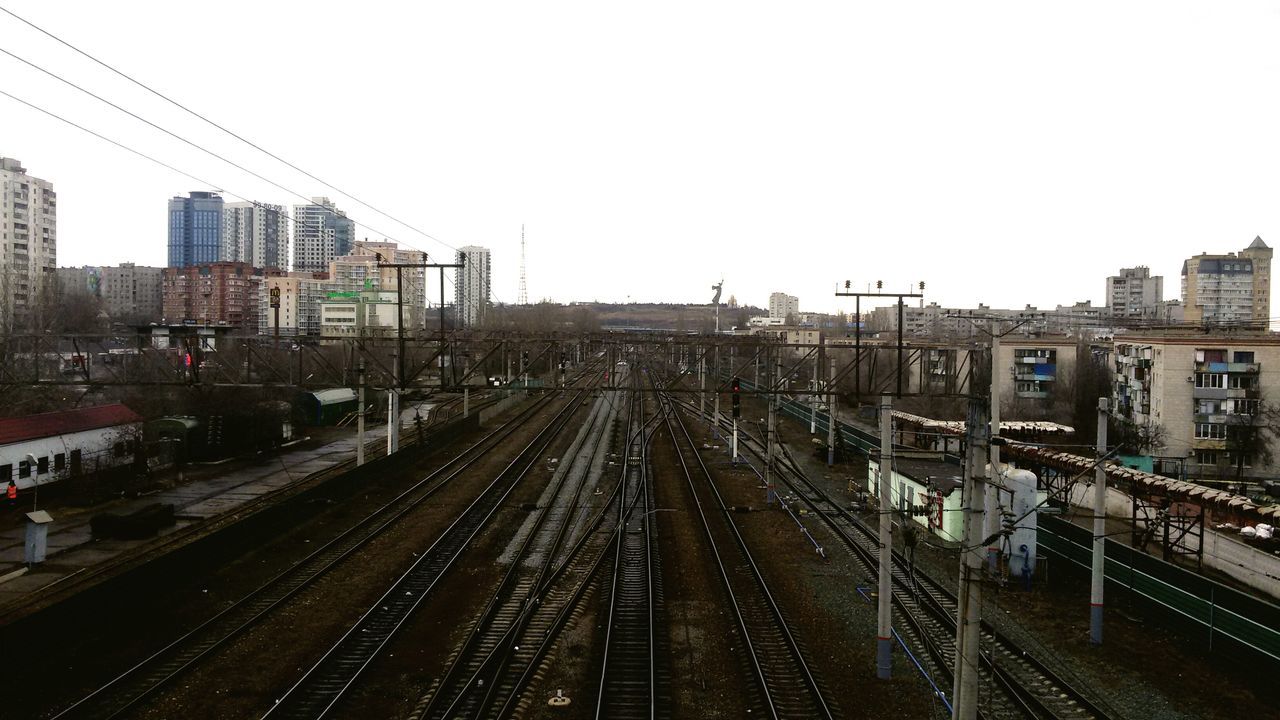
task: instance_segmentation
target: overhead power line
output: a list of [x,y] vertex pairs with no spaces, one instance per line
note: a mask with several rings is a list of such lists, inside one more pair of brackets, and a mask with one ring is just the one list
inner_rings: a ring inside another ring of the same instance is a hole
[[[330,189],[411,230],[455,252],[458,248],[409,223],[402,220],[345,191],[288,161],[203,115],[189,108],[166,95],[74,45],[0,5],[0,11],[10,16],[126,80],[247,145]],[[361,223],[367,229],[377,232],[368,226]]]
[[[0,88],[0,94],[27,107],[84,132],[112,145],[143,158],[158,165],[203,185],[214,188],[219,192],[263,209],[268,209],[264,205],[241,194],[226,190],[219,185],[188,172],[163,161],[153,156],[131,147],[42,107],[14,95]],[[285,211],[277,211],[287,219],[292,221],[296,220]],[[416,249],[420,252],[426,252]]]
[[[278,183],[252,170],[165,128],[81,86],[10,51],[0,47],[0,52],[85,94],[163,133],[281,190],[297,197],[308,203],[312,202],[312,198]],[[350,218],[357,224],[376,234],[381,235],[391,240],[397,240],[390,235],[368,225]]]

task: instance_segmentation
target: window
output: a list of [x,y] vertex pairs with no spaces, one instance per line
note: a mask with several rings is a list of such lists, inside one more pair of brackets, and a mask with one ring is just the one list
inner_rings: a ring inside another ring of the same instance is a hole
[[123,457],[125,454],[125,442],[116,442],[113,447],[113,452],[116,457]]
[[64,453],[59,453],[54,456],[54,467],[55,471],[61,471],[65,469],[66,463],[66,457]]
[[1200,388],[1223,388],[1225,385],[1224,381],[1225,375],[1214,373],[1195,373],[1195,387]]
[[1232,402],[1231,412],[1235,414],[1248,415],[1254,415],[1258,412],[1260,400],[1255,399],[1237,399]]
[[1210,450],[1196,450],[1196,463],[1203,465],[1215,465],[1217,462],[1217,452]]
[[49,470],[49,458],[47,456],[38,458],[37,463],[37,474],[47,474]]
[[1232,375],[1230,378],[1230,388],[1235,389],[1250,389],[1257,387],[1257,378],[1251,375]]
[[1226,425],[1219,423],[1197,423],[1195,430],[1195,439],[1225,439],[1226,435]]
[[7,464],[3,465],[0,465],[0,483],[8,482],[12,480],[12,473],[13,469],[12,464]]
[[1227,361],[1227,351],[1224,349],[1203,349],[1196,352],[1197,358],[1197,362],[1213,362],[1222,363]]
[[1217,414],[1222,412],[1222,402],[1218,400],[1200,399],[1197,404],[1197,408],[1196,412],[1199,414]]
[[19,478],[26,478],[30,477],[31,471],[30,464],[24,460],[19,462]]
[[1253,363],[1255,355],[1253,351],[1234,351],[1234,362],[1239,363]]

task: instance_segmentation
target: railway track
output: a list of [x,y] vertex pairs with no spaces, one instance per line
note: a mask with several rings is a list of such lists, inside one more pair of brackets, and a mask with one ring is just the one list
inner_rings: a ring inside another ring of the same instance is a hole
[[[564,604],[563,592],[551,593],[547,590],[559,576],[556,568],[565,566],[576,549],[574,528],[591,509],[584,499],[584,491],[595,483],[605,462],[608,439],[615,414],[617,396],[603,393],[596,401],[586,422],[560,463],[550,485],[538,503],[539,510],[522,527],[506,553],[507,571],[472,625],[469,633],[448,664],[447,670],[419,704],[413,717],[434,718],[485,717],[497,693],[512,691],[508,667],[517,648],[529,653],[528,643],[517,642],[523,630],[539,617]],[[596,529],[592,525],[581,538]]]
[[263,620],[274,610],[331,570],[408,513],[433,496],[464,471],[478,458],[510,436],[521,424],[552,400],[549,394],[489,433],[473,445],[317,550],[282,573],[57,714],[54,718],[116,718],[137,707],[156,692],[209,657],[227,642]]
[[615,536],[613,565],[606,622],[606,631],[595,714],[597,720],[654,720],[668,716],[667,709],[669,680],[665,664],[667,640],[663,631],[661,577],[655,524],[652,516],[655,506],[649,454],[651,435],[641,432],[630,436],[626,450],[626,471],[633,476],[640,487],[630,510],[624,512],[619,531]]
[[280,718],[316,718],[325,716],[354,683],[446,573],[453,567],[471,543],[488,525],[506,500],[538,462],[541,455],[576,413],[581,397],[588,391],[580,390],[566,406],[536,435],[442,534],[410,567],[302,677],[281,696],[263,717]]
[[[1033,718],[1049,720],[1110,720],[1114,715],[1078,687],[1084,683],[1051,669],[1041,659],[984,620],[982,628],[980,676],[987,690],[981,694],[979,715],[988,720]],[[916,572],[907,559],[895,551],[892,574],[894,602],[900,631],[926,652],[932,675],[945,679],[945,687],[949,689],[954,658],[957,604],[953,593],[924,573]],[[810,480],[783,444],[781,454],[774,464],[784,485],[819,517],[863,566],[871,578],[878,573],[879,535]],[[740,445],[763,463],[766,456],[762,440],[739,429]]]
[[[713,478],[671,397],[662,394],[667,427],[692,497],[691,507],[695,508],[707,538],[738,629],[758,692],[759,704],[756,710],[770,718],[834,718],[835,712],[825,690],[811,669],[802,649],[734,522],[730,510],[716,488]],[[696,483],[694,467],[702,481]]]
[[[561,631],[584,610],[587,598],[592,595],[625,521],[639,502],[647,477],[642,464],[627,454],[618,480],[598,508],[581,507],[555,518],[546,512],[523,541],[521,550],[511,560],[508,575],[476,622],[469,637],[451,660],[450,669],[419,703],[411,718],[503,718],[527,714],[535,700],[525,692],[541,671]],[[624,451],[648,443],[642,400],[630,393],[623,447]],[[565,530],[572,524],[586,527],[576,535]],[[536,548],[558,546],[560,552],[542,552]],[[572,498],[561,506],[573,508]]]

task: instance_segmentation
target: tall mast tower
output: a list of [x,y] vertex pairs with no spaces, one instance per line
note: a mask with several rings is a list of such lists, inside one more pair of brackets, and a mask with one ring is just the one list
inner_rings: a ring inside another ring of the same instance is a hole
[[528,305],[526,273],[525,242],[525,233],[524,226],[522,223],[521,238],[521,256],[518,299],[518,305]]

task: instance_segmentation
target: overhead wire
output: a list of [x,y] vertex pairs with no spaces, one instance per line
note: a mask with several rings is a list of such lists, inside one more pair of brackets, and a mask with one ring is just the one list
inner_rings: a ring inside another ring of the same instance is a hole
[[[93,136],[105,142],[138,156],[185,177],[212,188],[216,188],[218,192],[225,194],[263,209],[274,209],[240,194],[225,189],[218,184],[202,178],[163,161],[153,156],[106,136],[47,109],[0,89],[0,94],[25,106]],[[280,214],[287,219],[296,222],[294,218],[284,211],[279,209]],[[416,248],[417,252],[425,252]]]
[[288,161],[276,154],[253,142],[177,101],[51,32],[18,15],[4,6],[0,6],[0,11],[8,15],[115,74],[228,135],[334,191],[407,228],[455,252],[458,248],[411,224],[400,219]]
[[[278,183],[226,157],[165,128],[79,85],[0,46],[0,52],[85,94],[161,132],[279,189],[295,196],[308,203],[313,202],[313,198]],[[395,242],[401,242],[390,235],[353,218],[348,214],[353,223]],[[410,248],[423,253],[427,252],[406,242]],[[208,183],[211,188],[215,185]]]

